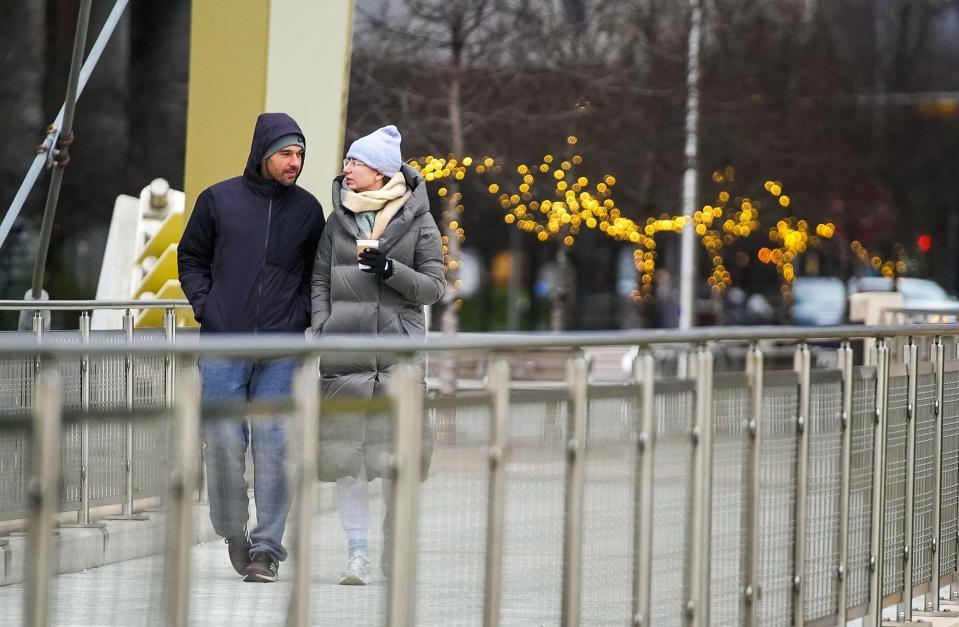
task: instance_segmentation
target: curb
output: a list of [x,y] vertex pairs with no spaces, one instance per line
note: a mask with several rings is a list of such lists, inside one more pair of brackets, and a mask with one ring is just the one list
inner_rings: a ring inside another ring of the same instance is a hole
[[[54,575],[78,572],[89,569],[161,553],[164,549],[166,534],[165,513],[161,511],[145,512],[145,520],[106,520],[94,523],[88,527],[65,526],[56,528],[53,549],[56,561],[53,571]],[[0,540],[0,586],[23,583],[27,556],[27,534],[15,533]],[[217,539],[210,522],[208,504],[196,504],[193,509],[194,523],[194,543],[198,544]]]

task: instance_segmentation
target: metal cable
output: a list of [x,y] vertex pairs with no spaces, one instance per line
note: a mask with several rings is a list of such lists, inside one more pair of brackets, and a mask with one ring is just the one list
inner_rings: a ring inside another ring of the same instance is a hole
[[[45,164],[49,167],[63,126],[67,101],[65,101],[55,120],[48,128],[46,137],[38,148],[38,152],[0,225],[0,249],[2,247],[27,198],[37,181]],[[79,74],[74,104],[79,97],[125,10],[129,0],[117,0],[86,60]]]

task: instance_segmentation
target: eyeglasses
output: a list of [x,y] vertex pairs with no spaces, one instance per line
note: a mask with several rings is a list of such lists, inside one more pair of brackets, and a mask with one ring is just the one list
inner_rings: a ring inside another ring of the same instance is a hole
[[345,170],[347,167],[354,168],[358,166],[364,166],[369,167],[364,162],[357,160],[353,158],[347,158],[343,160],[343,169]]

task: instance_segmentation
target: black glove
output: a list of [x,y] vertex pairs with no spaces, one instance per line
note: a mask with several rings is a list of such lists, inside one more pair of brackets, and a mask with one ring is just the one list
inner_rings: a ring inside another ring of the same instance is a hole
[[393,273],[393,264],[392,260],[385,256],[383,252],[375,248],[366,248],[359,256],[359,262],[369,267],[363,268],[363,272],[379,274],[384,279],[388,279]]

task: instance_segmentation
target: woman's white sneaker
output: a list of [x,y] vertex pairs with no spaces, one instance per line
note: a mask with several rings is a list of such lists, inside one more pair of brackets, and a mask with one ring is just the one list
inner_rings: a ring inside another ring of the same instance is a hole
[[371,581],[371,567],[367,550],[357,549],[350,553],[347,569],[342,573],[339,583],[341,585],[368,585]]

